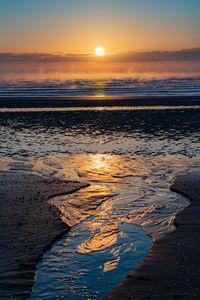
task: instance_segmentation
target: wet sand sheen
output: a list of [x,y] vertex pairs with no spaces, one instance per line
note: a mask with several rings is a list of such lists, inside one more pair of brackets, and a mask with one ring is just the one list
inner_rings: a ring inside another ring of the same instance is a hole
[[176,212],[189,204],[188,200],[169,191],[169,184],[173,179],[175,170],[179,173],[183,167],[186,172],[188,164],[190,170],[194,165],[194,160],[165,158],[152,158],[120,156],[97,154],[93,155],[59,156],[42,159],[44,166],[54,166],[62,173],[70,174],[65,169],[67,165],[74,169],[81,179],[91,183],[90,187],[79,191],[73,195],[69,195],[61,200],[65,215],[67,210],[67,219],[72,203],[76,205],[76,212],[81,203],[82,199],[88,198],[91,188],[94,193],[94,184],[96,185],[95,193],[99,190],[103,191],[106,186],[110,192],[115,192],[119,194],[103,203],[96,214],[75,227],[46,254],[37,268],[37,280],[33,288],[32,299],[46,298],[55,296],[60,297],[66,294],[70,299],[89,298],[93,299],[101,297],[125,277],[146,255],[152,244],[146,237],[147,232],[155,239],[172,230],[174,226],[171,222]]
[[88,111],[131,111],[152,110],[172,110],[191,109],[200,109],[200,105],[193,105],[189,106],[189,105],[185,106],[181,105],[177,106],[166,106],[162,105],[158,106],[152,106],[147,106],[104,106],[84,107],[40,107],[20,108],[0,108],[0,113],[19,112],[67,112]]
[[119,299],[180,299],[200,299],[200,289],[199,285],[200,269],[199,256],[200,240],[199,236],[200,228],[200,221],[199,217],[200,213],[200,178],[199,174],[195,173],[182,176],[178,176],[175,180],[174,184],[171,186],[171,190],[187,196],[191,201],[190,205],[176,215],[175,220],[176,230],[162,237],[155,242],[145,258],[125,279],[103,298],[104,300]]
[[[10,231],[14,233],[9,244],[7,245],[3,242],[4,248],[0,248],[3,260],[8,253],[4,255],[6,246],[10,249],[11,253],[15,247],[19,246],[26,249],[25,253],[21,250],[22,255],[17,257],[18,261],[14,261],[14,268],[7,272],[7,283],[2,277],[1,282],[1,288],[4,288],[6,293],[5,285],[10,281],[16,294],[16,289],[18,289],[17,293],[30,293],[34,279],[35,270],[35,266],[42,254],[47,248],[42,249],[37,239],[38,237],[44,242],[50,243],[52,231],[49,234],[49,229],[53,228],[54,233],[58,232],[56,227],[58,222],[58,224],[60,234],[69,229],[61,220],[58,211],[53,205],[52,209],[54,210],[49,212],[49,206],[46,200],[51,196],[61,194],[63,189],[70,188],[69,184],[73,184],[68,181],[64,180],[45,179],[39,176],[33,175],[25,175],[24,171],[34,171],[26,166],[23,162],[10,162],[10,167],[23,168],[23,173],[19,172],[1,172],[1,177],[2,195],[6,195],[3,199],[7,199],[11,197],[8,204],[2,200],[1,209],[4,213],[1,224],[5,227],[5,223],[9,221],[10,229],[4,232],[6,243],[7,241],[7,235]],[[91,165],[87,163],[87,169],[78,168],[78,174],[83,180],[92,181],[97,179],[114,183],[118,183],[118,181],[124,180],[122,174],[129,175],[131,174],[127,172],[127,161],[125,161],[126,168],[124,168],[124,162],[119,163],[119,157],[113,157],[113,161],[111,163],[111,156],[107,157],[100,155],[90,156]],[[59,158],[49,157],[44,162],[51,167],[49,171],[42,171],[47,174],[52,173],[52,165],[65,174],[70,174],[68,167],[66,169],[60,170]],[[68,204],[78,207],[82,205],[82,199],[85,199],[85,204],[90,206],[87,202],[89,198],[84,197],[80,198],[80,192],[83,192],[88,189],[83,189],[72,197],[71,202],[68,198]],[[87,251],[94,243],[98,235],[94,235],[94,239],[88,239],[86,243],[82,243],[78,249],[80,253]],[[63,166],[65,165],[71,168],[77,167],[77,162],[73,162],[72,156],[68,157],[65,157],[66,163],[63,156],[61,161]],[[91,199],[98,202],[96,207],[112,195],[106,191],[106,194],[101,192],[102,199],[93,195]],[[37,251],[40,250],[39,258],[30,258],[33,254],[35,255],[34,251]],[[135,215],[132,213],[127,215],[129,220],[133,219],[133,223],[135,223]],[[27,231],[27,224],[31,222],[37,225]],[[85,183],[81,184],[77,187],[78,182],[73,182],[75,191],[79,187],[86,185]],[[81,156],[79,159],[84,165],[86,162],[86,158]],[[133,163],[140,164],[140,172],[142,166],[141,161],[136,162],[137,161],[131,159],[132,163]],[[161,160],[159,160],[159,167],[158,171],[160,175],[162,167]],[[105,172],[101,173],[102,169],[106,170],[107,178],[101,178]],[[111,181],[107,173],[116,175],[112,181]],[[114,227],[114,233],[118,235],[118,227]],[[115,169],[114,160],[115,158],[117,161],[117,169]],[[10,210],[14,216],[11,220],[10,216],[9,218]],[[3,270],[4,265],[2,263],[2,271],[8,269],[5,263],[5,269]],[[109,167],[110,163],[114,169],[109,171]],[[31,208],[36,206],[38,206],[38,211]],[[20,206],[16,213],[16,209],[18,202]],[[52,221],[52,212],[54,215],[55,220]],[[23,243],[23,239],[25,239],[28,246]],[[143,185],[146,177],[142,177]],[[155,176],[155,170],[154,166],[152,170]],[[42,188],[42,189],[38,195],[38,189]],[[8,167],[7,162],[5,165],[5,169]],[[40,211],[41,202],[42,202],[42,210]],[[153,185],[155,186],[156,182],[160,186],[156,180]],[[185,168],[187,164],[184,159]],[[14,206],[13,203],[14,201],[17,201]],[[103,231],[107,236],[107,231]],[[41,217],[44,213],[45,218]],[[95,172],[93,167],[97,168]],[[42,233],[43,229],[47,231]],[[69,165],[68,159],[70,159],[70,163]],[[23,189],[19,188],[23,185]],[[77,194],[77,198],[73,197]],[[24,207],[20,207],[22,203]],[[98,185],[97,189],[101,187]],[[44,208],[43,210],[43,205],[45,202]],[[146,166],[147,160],[144,165]],[[122,168],[121,172],[118,171]],[[18,195],[17,199],[14,198]],[[21,276],[22,279],[18,280]],[[95,209],[92,213],[95,213]],[[77,221],[80,221],[78,217]],[[16,272],[18,273],[16,278]],[[66,190],[63,191],[65,194]]]
[[4,299],[23,298],[30,294],[35,278],[36,265],[41,258],[43,253],[48,250],[55,240],[70,228],[67,224],[62,221],[59,210],[54,205],[50,205],[47,200],[52,196],[61,194],[65,194],[76,191],[81,188],[88,186],[88,184],[56,179],[48,179],[35,175],[30,175],[19,172],[0,171],[0,212],[0,234],[1,238],[0,251],[0,268],[1,272],[0,281],[0,297]]

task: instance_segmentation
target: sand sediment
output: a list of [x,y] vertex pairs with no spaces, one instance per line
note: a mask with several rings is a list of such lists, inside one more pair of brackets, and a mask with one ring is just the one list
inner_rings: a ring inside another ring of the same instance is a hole
[[200,299],[200,262],[199,258],[200,240],[200,174],[191,174],[176,178],[174,183],[171,187],[171,190],[181,193],[189,197],[192,202],[189,206],[177,214],[175,218],[176,230],[162,237],[155,242],[145,258],[125,279],[103,298],[104,300],[115,299],[167,299]]
[[0,172],[0,298],[5,299],[23,299],[31,292],[35,277],[36,266],[42,255],[58,237],[70,229],[62,220],[58,209],[54,206],[48,203],[48,199],[52,196],[69,193],[88,185],[84,183],[72,182],[55,179],[48,179],[35,175],[30,175],[19,172],[5,172]]

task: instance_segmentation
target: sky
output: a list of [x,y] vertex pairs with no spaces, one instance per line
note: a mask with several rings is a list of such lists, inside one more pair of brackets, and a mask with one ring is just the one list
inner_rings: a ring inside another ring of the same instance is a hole
[[110,54],[134,52],[159,51],[170,51],[200,47],[200,0],[103,0],[99,1],[93,0],[28,0],[0,0],[0,53],[40,53],[63,54],[69,53],[82,54],[89,54],[93,52],[95,47],[100,46],[105,48],[106,53]]

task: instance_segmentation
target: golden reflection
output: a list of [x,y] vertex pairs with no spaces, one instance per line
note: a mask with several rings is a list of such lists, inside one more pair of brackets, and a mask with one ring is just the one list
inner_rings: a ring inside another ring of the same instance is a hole
[[[80,180],[99,182],[108,184],[109,183],[120,183],[122,184],[127,183],[127,177],[131,176],[136,172],[141,171],[141,164],[138,163],[139,160],[133,160],[133,164],[139,165],[139,168],[134,169],[130,168],[130,164],[120,156],[119,155],[105,154],[90,154],[88,155],[82,154],[78,155],[74,155],[66,156],[61,155],[53,156],[49,156],[45,158],[34,160],[34,169],[37,170],[41,169],[50,175],[54,172],[54,176],[57,177],[70,180]],[[112,193],[116,191],[116,186],[112,184]],[[101,189],[94,187],[95,191],[98,190],[103,190]],[[108,185],[103,187],[108,189]],[[92,184],[90,192],[92,190]]]
[[119,257],[115,259],[107,262],[104,264],[103,272],[106,273],[104,272],[110,271],[116,268],[117,268],[118,263],[119,265],[120,257]]
[[73,226],[81,222],[98,211],[99,207],[101,203],[116,195],[109,190],[105,185],[105,187],[101,186],[101,188],[97,185],[91,185],[85,188],[78,191],[74,194],[70,194],[62,196],[56,196],[50,199],[50,204],[56,204],[59,208],[62,214],[62,218],[69,226]]
[[105,222],[105,220],[110,220],[110,212],[112,211],[113,205],[113,199],[112,201],[110,197],[109,201],[105,201],[102,205],[102,210],[98,211],[98,219],[94,222],[87,222],[87,227],[90,232],[93,233],[103,226]]
[[[69,112],[78,111],[133,111],[140,110],[168,110],[195,109],[200,109],[200,105],[189,105],[187,106],[120,106],[122,107],[114,106],[106,106],[102,107],[98,106],[90,107],[41,107],[35,108],[37,107],[23,108],[0,108],[0,113],[9,112],[42,112],[40,111],[48,112],[53,111],[58,112],[71,111]],[[94,97],[93,98],[95,99],[102,98],[104,101],[107,97],[108,101],[111,98],[102,94]]]
[[95,169],[103,169],[105,171],[109,170],[111,166],[110,165],[110,161],[111,155],[105,154],[96,154],[91,157],[91,167]]
[[117,242],[117,238],[120,231],[119,230],[118,226],[115,224],[108,224],[99,230],[99,232],[95,233],[93,236],[88,238],[88,239],[78,246],[77,251],[79,253],[84,254],[89,253],[95,251],[101,251],[111,246]]
[[106,154],[97,154],[95,155],[89,155],[89,161],[87,158],[87,161],[83,161],[83,162],[79,169],[77,170],[80,177],[84,178],[84,180],[90,180],[98,182],[105,182],[107,183],[112,182],[116,182],[120,181],[112,176],[115,172],[115,167],[113,164],[113,160],[112,155]]
[[123,162],[120,156],[114,156],[110,154],[94,154],[96,155],[91,154],[90,156],[89,154],[89,159],[84,160],[84,155],[80,165],[80,166],[77,170],[79,177],[80,177],[85,180],[91,180],[96,182],[115,183],[126,183],[125,177],[132,176],[132,173],[128,172],[127,173],[127,168],[124,168]]

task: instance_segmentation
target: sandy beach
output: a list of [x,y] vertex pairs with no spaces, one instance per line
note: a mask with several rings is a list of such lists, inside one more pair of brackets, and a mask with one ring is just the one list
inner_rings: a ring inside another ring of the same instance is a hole
[[52,300],[56,299],[83,300],[103,300],[139,299],[146,300],[195,299],[200,300],[200,264],[199,260],[200,238],[200,53],[199,27],[200,0],[146,1],[88,1],[52,1],[30,0],[12,1],[0,0],[0,162],[0,299]]
[[200,299],[200,289],[199,285],[200,271],[199,255],[200,241],[199,235],[200,229],[200,222],[199,218],[200,212],[200,183],[199,174],[190,174],[176,178],[170,190],[186,195],[190,199],[191,203],[188,207],[183,210],[176,215],[174,222],[176,226],[176,230],[162,237],[155,242],[145,258],[125,279],[103,298],[104,300],[119,299]]
[[30,175],[19,172],[11,172],[1,171],[0,174],[0,234],[1,238],[0,251],[0,268],[1,272],[0,281],[0,299],[23,299],[30,294],[35,279],[36,265],[41,258],[43,253],[48,250],[56,239],[69,230],[69,226],[63,222],[58,209],[54,206],[48,203],[48,199],[53,196],[73,192],[83,187],[88,186],[88,184],[54,179],[48,179],[35,175]]
[[19,109],[17,110],[24,109],[32,108],[39,109],[45,108],[51,109],[83,107],[91,108],[98,107],[104,107],[108,106],[112,108],[112,107],[119,106],[119,107],[124,106],[126,107],[131,106],[137,107],[146,106],[175,106],[199,106],[200,99],[200,95],[187,95],[183,96],[175,95],[170,95],[144,96],[134,95],[130,96],[126,95],[114,96],[102,96],[83,96],[79,97],[75,96],[59,97],[60,96],[52,97],[47,96],[43,97],[34,97],[28,96],[22,97],[6,97],[0,98],[0,107],[1,111],[8,109]]
[[[28,296],[31,292],[35,277],[36,267],[44,252],[48,250],[56,239],[69,230],[69,227],[62,220],[59,210],[55,206],[48,204],[48,199],[53,196],[72,192],[88,185],[87,184],[69,181],[65,181],[56,179],[48,179],[35,175],[30,175],[20,172],[2,171],[0,175],[1,198],[0,207],[1,211],[0,220],[0,232],[1,236],[0,255],[0,266],[1,270],[0,287],[0,297],[3,299],[22,299]],[[199,299],[200,295],[199,282],[199,266],[198,259],[200,243],[199,237],[200,223],[199,219],[200,207],[199,198],[200,192],[199,177],[197,173],[176,178],[170,190],[186,195],[192,202],[189,206],[177,214],[174,222],[176,226],[176,230],[164,236],[155,242],[145,258],[125,279],[102,299]]]

